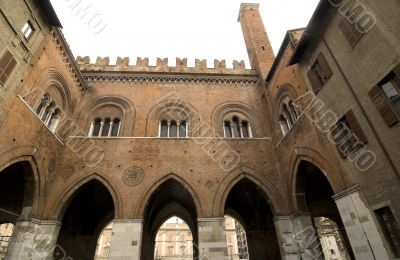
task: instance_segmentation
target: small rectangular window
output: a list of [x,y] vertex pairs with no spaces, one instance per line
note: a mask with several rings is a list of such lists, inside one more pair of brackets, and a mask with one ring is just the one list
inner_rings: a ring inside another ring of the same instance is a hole
[[17,63],[12,54],[8,51],[6,51],[3,55],[0,60],[0,83],[3,87],[10,76],[15,67]]
[[323,54],[321,52],[317,57],[316,61],[313,64],[307,74],[309,80],[312,88],[315,94],[317,94],[320,90],[326,83],[332,75],[333,73],[330,67]]
[[25,38],[26,39],[28,40],[32,35],[33,31],[34,33],[34,28],[31,23],[30,21],[27,21],[23,27],[22,26],[22,30],[21,30]]
[[390,246],[396,258],[400,256],[400,229],[389,207],[383,207],[383,208],[376,210],[375,211],[377,217],[382,229],[386,239]]
[[344,117],[339,120],[331,130],[331,134],[336,144],[338,152],[342,158],[346,158],[350,155],[359,151],[364,145],[368,143],[368,141],[352,110],[351,110],[346,113]]
[[388,127],[391,127],[399,121],[400,113],[400,64],[394,68],[385,78],[369,91],[369,95],[385,122]]

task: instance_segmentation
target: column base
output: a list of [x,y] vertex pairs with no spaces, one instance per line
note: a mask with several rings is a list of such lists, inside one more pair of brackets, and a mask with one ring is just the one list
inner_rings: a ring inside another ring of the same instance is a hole
[[226,237],[224,230],[224,218],[202,218],[198,220],[199,246],[198,244],[199,259],[214,260],[224,260],[228,259],[228,255]]

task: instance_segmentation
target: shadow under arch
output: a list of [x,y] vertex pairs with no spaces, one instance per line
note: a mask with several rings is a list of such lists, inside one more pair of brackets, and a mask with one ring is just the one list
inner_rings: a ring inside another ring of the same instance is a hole
[[32,210],[35,198],[35,193],[37,193],[34,170],[28,158],[19,158],[8,163],[7,167],[2,167],[0,173],[0,223],[11,223],[15,225],[18,220],[32,217]]
[[290,187],[292,196],[289,196],[292,205],[295,211],[298,211],[299,209],[296,198],[296,185],[298,176],[299,166],[302,161],[311,163],[317,167],[323,174],[326,178],[332,188],[334,193],[340,192],[346,188],[343,178],[342,173],[339,168],[334,168],[321,154],[314,150],[309,148],[303,147],[297,147],[292,154],[289,165],[290,177],[288,180],[287,187]]
[[110,191],[106,186],[102,178],[92,177],[76,188],[71,195],[67,198],[67,202],[63,207],[61,211],[62,215],[61,226],[57,241],[58,246],[54,254],[54,259],[63,259],[67,256],[73,259],[82,260],[93,259],[95,254],[98,238],[101,232],[110,221],[115,218],[115,211],[114,200]]
[[[321,170],[317,165],[312,162],[303,159],[298,162],[296,169],[296,176],[294,184],[293,197],[297,214],[305,216],[310,216],[312,225],[317,231],[319,235],[319,241],[325,241],[324,237],[328,232],[335,237],[335,243],[341,244],[340,248],[344,248],[344,250],[340,250],[340,255],[347,259],[355,259],[339,210],[333,198],[334,192],[333,186],[330,182],[326,173]],[[327,229],[327,223],[331,228]]]
[[32,195],[30,199],[31,203],[29,213],[28,212],[24,213],[30,216],[28,217],[40,218],[40,213],[44,203],[44,199],[43,195],[45,190],[46,177],[45,168],[39,163],[40,159],[36,152],[36,148],[32,146],[24,146],[10,149],[4,152],[0,156],[0,174],[7,168],[15,164],[25,162],[29,165],[32,173]]
[[77,191],[86,184],[90,182],[95,180],[99,182],[107,189],[110,194],[112,198],[115,210],[115,219],[121,218],[123,206],[121,197],[117,189],[114,188],[114,186],[109,179],[104,176],[104,174],[100,174],[96,172],[93,172],[88,175],[84,174],[84,177],[77,179],[70,183],[58,197],[51,208],[53,213],[50,218],[58,220],[62,219],[63,216],[70,203],[74,198],[77,194]]
[[233,187],[242,180],[246,179],[250,181],[256,185],[262,190],[266,197],[266,200],[270,207],[274,215],[278,212],[286,210],[286,204],[281,202],[286,201],[281,195],[278,190],[271,185],[267,186],[264,184],[262,180],[265,179],[262,175],[251,169],[246,167],[239,167],[228,174],[221,182],[213,199],[212,216],[223,216],[225,209],[225,203],[228,196]]
[[[188,224],[191,230],[193,236],[194,244],[197,244],[198,236],[197,223],[198,213],[197,206],[193,197],[187,186],[182,183],[182,180],[175,175],[169,175],[164,178],[153,187],[149,192],[151,195],[147,197],[144,204],[143,219],[143,225],[141,257],[142,260],[153,260],[155,245],[155,239],[158,229],[164,221],[170,217],[178,216]],[[195,246],[193,250],[195,258],[198,255],[197,248]]]
[[196,210],[199,215],[200,216],[204,216],[204,214],[199,198],[197,194],[190,184],[182,178],[177,175],[173,173],[170,173],[157,181],[153,185],[146,193],[144,197],[140,201],[142,202],[137,206],[136,210],[135,215],[137,218],[141,218],[144,216],[146,208],[153,193],[158,189],[166,182],[170,180],[174,180],[179,183],[184,187],[186,191],[188,191],[192,198],[196,207]]

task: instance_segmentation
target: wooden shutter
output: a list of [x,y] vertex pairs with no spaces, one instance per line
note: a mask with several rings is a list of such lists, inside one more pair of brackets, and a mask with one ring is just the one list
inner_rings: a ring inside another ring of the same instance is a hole
[[0,60],[0,84],[4,85],[9,77],[12,71],[15,67],[16,65],[16,61],[12,55],[9,51],[6,51]]
[[321,88],[319,81],[316,76],[314,71],[311,69],[308,70],[307,75],[311,85],[311,87],[314,93],[317,94]]
[[380,114],[383,118],[387,126],[390,127],[397,123],[398,119],[395,113],[392,109],[386,98],[383,96],[384,94],[379,86],[374,86],[368,93],[371,99],[375,105]]
[[368,141],[359,124],[352,110],[349,110],[345,115],[345,119],[352,132],[356,135],[361,142],[365,144],[369,142]]
[[326,80],[330,78],[332,75],[333,74],[331,69],[323,54],[321,53],[320,53],[317,58],[317,60],[321,68],[323,75]]
[[362,33],[358,31],[356,27],[352,24],[347,21],[348,20],[343,19],[339,24],[339,28],[342,32],[344,36],[345,37],[352,48],[355,46],[362,36]]

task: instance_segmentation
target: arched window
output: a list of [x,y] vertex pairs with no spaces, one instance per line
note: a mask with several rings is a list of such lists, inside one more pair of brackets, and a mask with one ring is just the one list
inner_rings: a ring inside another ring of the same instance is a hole
[[186,121],[181,121],[179,127],[179,137],[183,137],[181,138],[187,137],[187,132],[186,128],[187,126]]
[[174,120],[170,122],[170,130],[169,137],[177,137],[177,125],[176,120],[175,122]]
[[60,108],[58,108],[55,102],[51,100],[50,96],[47,92],[42,98],[37,108],[36,109],[36,113],[37,115],[44,124],[54,133],[59,122],[61,118],[61,112]]
[[60,120],[60,116],[61,112],[60,109],[56,108],[54,113],[51,115],[48,125],[49,129],[54,132]]
[[238,138],[236,137],[241,137],[240,127],[239,123],[239,119],[237,117],[233,117],[232,121],[233,125],[232,123],[233,133],[233,137]]
[[247,121],[242,121],[242,136],[243,138],[247,138],[250,137],[249,129],[249,125]]
[[287,121],[283,115],[280,115],[279,122],[281,129],[282,132],[285,136],[287,132],[288,132],[289,128]]
[[168,122],[166,120],[162,120],[164,121],[161,121],[161,124],[160,137],[168,137]]
[[232,137],[231,126],[230,122],[229,121],[225,121],[224,124],[224,136],[228,138],[231,138]]
[[92,121],[92,123],[91,127],[89,131],[89,136],[96,137],[114,137],[119,136],[120,129],[121,125],[121,122],[119,118],[113,118],[115,119],[107,118],[103,119],[98,117]]
[[287,100],[283,102],[282,107],[282,113],[279,118],[279,124],[281,128],[283,135],[286,135],[293,126],[294,125],[298,118],[298,114],[293,104],[292,100],[287,99]]
[[39,117],[40,118],[42,117],[44,112],[45,112],[45,110],[50,102],[50,98],[49,94],[46,93],[42,98],[36,110],[36,113]]
[[181,138],[186,138],[188,135],[188,124],[186,120],[177,121],[175,120],[163,120],[160,122],[160,126],[159,135],[160,137]]
[[109,136],[110,129],[111,123],[111,122],[110,118],[106,118],[103,123],[102,131],[101,135],[102,137],[106,137]]
[[112,125],[111,136],[113,136],[114,137],[119,135],[120,123],[120,119],[117,118],[113,120]]
[[101,126],[101,120],[100,118],[96,118],[93,123],[93,124],[92,128],[93,126],[92,132],[90,136],[98,136],[100,132]]
[[252,137],[252,133],[249,121],[240,119],[237,115],[233,116],[231,120],[225,120],[223,124],[224,132],[224,137],[229,138],[250,138]]

